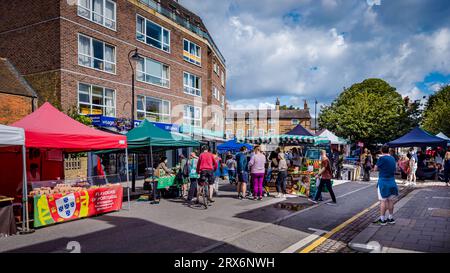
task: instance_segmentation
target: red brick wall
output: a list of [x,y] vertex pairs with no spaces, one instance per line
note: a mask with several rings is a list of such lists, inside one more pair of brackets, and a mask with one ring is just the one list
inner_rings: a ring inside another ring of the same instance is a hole
[[32,112],[32,98],[22,96],[0,93],[0,124],[7,124],[5,125],[11,124],[21,119],[26,116]]

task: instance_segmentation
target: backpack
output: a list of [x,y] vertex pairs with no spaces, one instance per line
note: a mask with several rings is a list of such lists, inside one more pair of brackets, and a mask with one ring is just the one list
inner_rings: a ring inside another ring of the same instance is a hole
[[182,173],[182,174],[184,178],[188,178],[190,175],[190,163],[188,159],[186,162],[186,163],[183,168]]

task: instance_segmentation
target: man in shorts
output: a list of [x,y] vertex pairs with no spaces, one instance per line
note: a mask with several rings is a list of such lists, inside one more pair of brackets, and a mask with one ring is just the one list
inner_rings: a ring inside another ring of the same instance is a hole
[[[375,167],[375,171],[379,170],[379,176],[377,186],[378,198],[380,201],[380,218],[373,222],[376,224],[384,225],[388,224],[395,224],[395,221],[393,217],[394,205],[394,200],[398,195],[398,188],[395,179],[396,164],[395,160],[389,153],[389,147],[386,145],[384,145],[381,150],[382,153],[379,158]],[[385,217],[386,211],[389,211],[389,214],[387,218]]]
[[237,175],[238,181],[237,188],[238,198],[242,200],[242,199],[246,197],[246,190],[248,182],[247,161],[247,157],[245,153],[247,149],[244,145],[240,148],[240,152],[236,154],[237,170]]
[[208,199],[211,203],[215,201],[212,198],[214,187],[213,189],[214,181],[214,172],[218,167],[217,161],[215,160],[215,156],[211,153],[209,151],[209,146],[205,145],[204,145],[202,149],[203,152],[200,155],[198,159],[197,166],[198,173],[200,176],[199,182],[199,186],[207,180],[209,187]]

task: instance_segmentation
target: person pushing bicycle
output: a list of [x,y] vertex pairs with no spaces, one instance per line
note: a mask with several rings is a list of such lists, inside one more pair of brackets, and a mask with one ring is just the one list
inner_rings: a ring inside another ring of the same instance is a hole
[[211,186],[214,185],[214,172],[218,167],[217,161],[215,160],[215,156],[208,150],[210,150],[209,146],[205,145],[202,148],[202,152],[198,158],[197,169],[200,176],[198,183],[200,187],[204,187],[204,183],[208,183],[209,187],[208,188],[208,201],[212,203],[215,201],[212,198],[214,188]]

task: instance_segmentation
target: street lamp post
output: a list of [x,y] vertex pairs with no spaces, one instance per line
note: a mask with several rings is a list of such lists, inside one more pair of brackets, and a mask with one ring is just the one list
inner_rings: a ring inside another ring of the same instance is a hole
[[318,103],[316,98],[315,101],[315,116],[314,121],[315,125],[314,126],[314,131],[316,135],[317,129],[317,113],[316,115],[317,111],[317,105]]
[[[135,109],[134,111],[135,99],[135,77],[134,68],[132,64],[131,60],[137,61],[141,58],[140,57],[138,53],[138,49],[137,48],[133,50],[131,50],[128,54],[128,59],[132,72],[132,89],[131,110],[131,129],[134,129]],[[133,152],[132,161],[132,167],[133,165],[132,172],[132,191],[135,192],[136,171],[135,168],[135,155]]]

